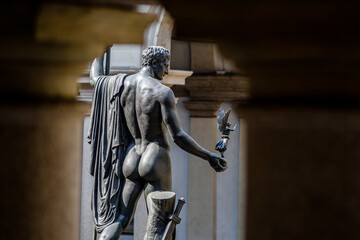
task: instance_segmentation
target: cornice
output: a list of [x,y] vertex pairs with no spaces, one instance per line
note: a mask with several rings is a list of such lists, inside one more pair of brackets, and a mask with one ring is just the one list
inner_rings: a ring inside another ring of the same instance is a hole
[[205,75],[207,76],[200,75],[196,75],[187,78],[185,85],[190,94],[191,100],[196,101],[207,101],[226,102],[243,101],[249,98],[249,82],[247,77],[239,75]]

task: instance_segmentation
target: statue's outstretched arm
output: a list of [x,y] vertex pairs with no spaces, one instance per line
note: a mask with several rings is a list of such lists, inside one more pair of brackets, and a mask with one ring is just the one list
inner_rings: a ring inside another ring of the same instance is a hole
[[179,147],[188,152],[205,160],[208,160],[210,164],[216,171],[220,172],[226,170],[227,166],[225,159],[222,158],[216,154],[209,151],[200,146],[195,140],[182,130],[175,103],[175,97],[172,91],[170,89],[161,106],[162,116],[165,123],[168,129],[170,135],[174,141]]
[[103,57],[98,57],[100,58],[95,58],[91,65],[90,70],[90,85],[94,87],[99,76],[103,75],[104,74],[103,67]]

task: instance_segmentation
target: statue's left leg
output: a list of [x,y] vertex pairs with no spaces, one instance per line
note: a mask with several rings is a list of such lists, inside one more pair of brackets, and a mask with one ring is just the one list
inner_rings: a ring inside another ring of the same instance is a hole
[[175,193],[170,192],[172,187],[171,170],[171,163],[167,148],[162,147],[157,144],[149,144],[141,159],[139,166],[139,174],[145,181],[144,193],[149,215],[144,240],[160,240],[164,233],[166,226],[168,215],[172,213],[175,202]]
[[147,198],[148,194],[154,191],[171,191],[172,186],[172,182],[171,163],[169,155],[167,148],[162,147],[155,143],[150,143],[147,147],[141,158],[139,166],[139,173],[145,184],[144,188],[145,192],[144,191],[145,201]]
[[146,183],[145,188],[145,193],[144,193],[149,216],[146,229],[146,233],[143,240],[157,240],[161,239],[165,231],[167,219],[168,215],[172,213],[175,203],[175,193],[171,192],[171,175],[165,174],[163,178],[158,179],[157,181],[153,181]]

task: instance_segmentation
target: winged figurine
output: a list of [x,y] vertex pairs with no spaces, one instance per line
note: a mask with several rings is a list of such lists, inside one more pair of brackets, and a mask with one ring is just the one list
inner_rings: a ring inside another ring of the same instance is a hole
[[219,115],[217,118],[217,126],[220,131],[221,133],[222,131],[222,139],[218,141],[215,147],[215,151],[216,150],[220,153],[222,157],[224,157],[224,153],[227,149],[227,144],[230,139],[229,136],[231,132],[235,130],[237,126],[235,125],[232,129],[231,126],[232,125],[228,120],[229,116],[231,112],[231,109],[227,110],[226,114],[222,108],[220,108],[219,111]]

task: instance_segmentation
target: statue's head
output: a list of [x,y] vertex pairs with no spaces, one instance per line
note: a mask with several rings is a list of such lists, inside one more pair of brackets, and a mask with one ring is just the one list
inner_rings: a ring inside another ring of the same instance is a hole
[[169,51],[165,48],[160,46],[151,46],[142,51],[142,67],[149,66],[153,69],[155,77],[160,80],[162,80],[165,74],[168,74],[168,68],[170,59],[170,55]]

